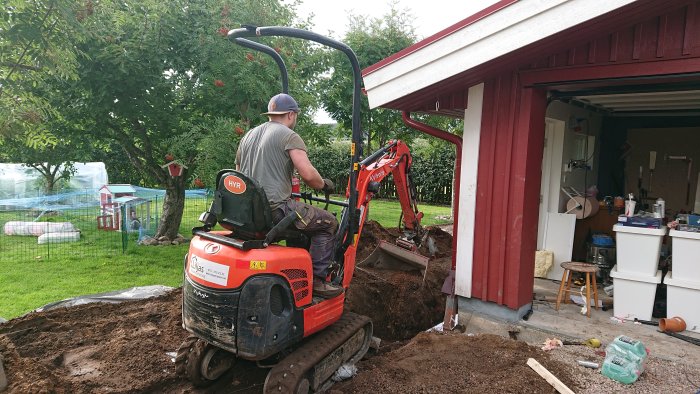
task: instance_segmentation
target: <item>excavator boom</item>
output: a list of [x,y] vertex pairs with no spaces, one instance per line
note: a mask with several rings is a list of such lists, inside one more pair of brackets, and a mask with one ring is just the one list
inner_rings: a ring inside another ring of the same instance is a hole
[[412,158],[408,146],[400,140],[394,140],[368,157],[360,163],[361,167],[358,177],[358,185],[360,210],[364,212],[372,198],[379,191],[379,183],[391,173],[402,210],[403,235],[398,238],[394,244],[382,241],[367,259],[359,263],[378,268],[397,270],[421,270],[424,274],[430,257],[418,253],[418,249],[424,241],[431,243],[428,239],[426,230],[420,225],[424,214],[417,209],[416,190],[411,179],[410,171],[412,163]]

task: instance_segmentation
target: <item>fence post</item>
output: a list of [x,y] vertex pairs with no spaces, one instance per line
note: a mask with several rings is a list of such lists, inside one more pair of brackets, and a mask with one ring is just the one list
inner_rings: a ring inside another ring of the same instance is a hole
[[128,244],[127,218],[126,213],[127,212],[126,208],[126,204],[122,204],[120,207],[121,215],[121,223],[120,227],[122,243],[122,253],[125,255]]
[[[51,256],[50,250],[51,248],[51,242],[47,240],[46,244],[47,246],[47,261],[50,260]],[[46,221],[45,228],[46,226],[44,234],[46,234],[48,233],[48,229],[49,223],[47,222]],[[37,237],[37,241],[38,243],[38,239]]]

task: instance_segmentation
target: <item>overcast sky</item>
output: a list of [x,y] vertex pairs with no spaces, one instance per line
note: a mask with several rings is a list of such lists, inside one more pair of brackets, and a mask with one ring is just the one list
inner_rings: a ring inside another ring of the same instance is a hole
[[[332,37],[340,40],[347,30],[348,14],[378,18],[382,17],[387,14],[390,8],[390,0],[352,0],[348,1],[326,0],[304,0],[298,8],[298,12],[301,18],[313,14],[314,32]],[[428,37],[466,18],[496,2],[498,0],[398,0],[398,9],[408,11],[414,18],[413,26],[419,40]],[[314,116],[315,120],[320,123],[326,123],[335,122],[322,111]]]
[[[496,2],[498,0],[397,0],[399,10],[406,9],[415,19],[413,24],[419,39],[427,37],[479,11]],[[348,1],[326,0],[304,0],[298,8],[300,15],[315,14],[314,21],[315,26],[314,31],[321,34],[328,34],[328,31],[333,31],[332,38],[340,38],[346,30],[348,21],[347,16],[350,12],[355,15],[364,15],[372,17],[382,17],[389,11],[389,0],[352,0]]]

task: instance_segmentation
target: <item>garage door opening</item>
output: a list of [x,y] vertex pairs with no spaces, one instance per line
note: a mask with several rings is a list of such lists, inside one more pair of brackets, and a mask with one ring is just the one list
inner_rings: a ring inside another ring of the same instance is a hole
[[[674,253],[679,256],[678,245],[700,248],[699,228],[690,223],[700,210],[700,88],[697,81],[627,85],[620,85],[617,80],[608,86],[603,81],[583,87],[562,86],[550,87],[550,101],[547,111],[536,266],[535,297],[555,297],[558,283],[562,278],[561,261],[578,261],[596,264],[600,270],[597,276],[601,301],[612,310],[613,302],[617,302],[615,315],[624,314],[646,320],[666,316],[670,306],[672,314],[682,312],[677,305],[668,305],[668,289],[675,290],[674,284],[700,284],[700,274],[684,268],[685,261],[677,261],[674,276]],[[634,201],[634,211],[625,214],[625,199]],[[617,281],[618,293],[612,286]],[[672,232],[668,225],[677,226]]]

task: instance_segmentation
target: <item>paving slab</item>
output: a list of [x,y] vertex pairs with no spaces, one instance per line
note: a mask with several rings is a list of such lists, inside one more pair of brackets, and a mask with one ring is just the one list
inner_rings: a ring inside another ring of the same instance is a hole
[[[619,335],[625,335],[641,341],[655,357],[696,367],[700,365],[700,346],[682,340],[657,331],[658,327],[627,321],[623,323],[613,320],[613,309],[592,309],[590,318],[580,313],[583,307],[575,304],[562,304],[557,312],[555,302],[560,282],[536,278],[534,287],[535,299],[532,305],[533,312],[527,319],[516,322],[505,322],[483,314],[459,312],[460,324],[470,333],[492,333],[524,341],[534,345],[541,344],[548,338],[581,341],[591,338],[597,338],[603,342],[603,346]],[[700,334],[685,331],[681,334],[700,340]],[[607,304],[612,299],[601,292],[600,297]]]

